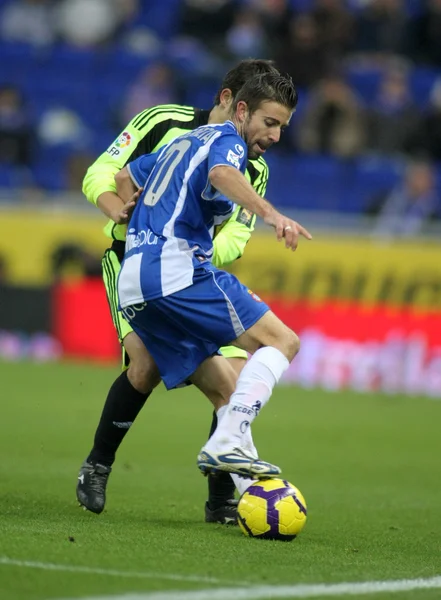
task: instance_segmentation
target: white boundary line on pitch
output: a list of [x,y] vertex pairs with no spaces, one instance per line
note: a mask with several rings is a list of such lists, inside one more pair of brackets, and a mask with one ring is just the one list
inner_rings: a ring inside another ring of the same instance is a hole
[[125,571],[112,569],[90,567],[86,566],[49,563],[33,561],[13,559],[5,556],[0,556],[0,566],[3,565],[26,568],[30,568],[51,571],[73,572],[73,573],[96,574],[127,578],[152,579],[188,582],[198,583],[229,584],[233,584],[237,585],[237,581],[226,580],[210,577],[194,575],[185,575],[150,572]]
[[245,588],[238,587],[185,591],[135,593],[89,597],[84,597],[77,600],[233,600],[259,600],[281,598],[310,598],[328,596],[340,596],[344,595],[355,596],[392,592],[403,592],[426,589],[434,589],[441,588],[441,576],[424,579],[354,582],[331,584],[309,584],[277,586],[256,586]]

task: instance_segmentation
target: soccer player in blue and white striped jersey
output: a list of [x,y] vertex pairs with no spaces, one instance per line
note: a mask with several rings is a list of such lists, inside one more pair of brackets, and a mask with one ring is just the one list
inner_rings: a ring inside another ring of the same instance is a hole
[[298,351],[298,338],[254,295],[233,276],[214,267],[211,262],[212,242],[210,231],[216,221],[228,217],[236,203],[258,215],[275,228],[279,240],[284,237],[286,248],[296,249],[299,235],[312,237],[302,226],[281,214],[255,192],[243,175],[248,157],[256,158],[280,138],[281,130],[288,125],[298,97],[291,80],[280,75],[263,75],[252,79],[244,86],[233,104],[230,121],[223,125],[205,126],[178,138],[158,154],[142,157],[124,169],[117,178],[117,186],[126,185],[128,177],[144,188],[129,225],[125,255],[118,283],[119,298],[124,314],[155,360],[165,385],[170,389],[189,379],[199,388],[207,375],[222,387],[231,376],[229,363],[216,352],[223,345],[231,343],[253,354],[239,378],[236,388],[222,414],[218,411],[219,426],[199,455],[198,466],[204,472],[225,471],[251,477],[277,476],[281,470],[246,450],[245,437],[252,421],[269,398],[274,386]]

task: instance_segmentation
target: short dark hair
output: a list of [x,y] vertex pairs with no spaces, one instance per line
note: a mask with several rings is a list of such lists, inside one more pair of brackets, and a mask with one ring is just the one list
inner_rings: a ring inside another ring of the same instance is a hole
[[214,104],[219,106],[221,92],[225,89],[230,89],[234,98],[243,86],[248,80],[256,75],[269,73],[278,74],[279,72],[272,60],[256,59],[247,59],[242,61],[228,72],[225,76],[219,89],[215,97]]
[[238,102],[243,101],[247,103],[250,114],[254,113],[258,109],[262,102],[271,101],[276,102],[286,107],[293,112],[298,102],[298,95],[292,80],[290,76],[282,74],[279,71],[277,74],[271,73],[256,75],[248,80],[240,90],[236,96],[233,103],[233,109],[235,112]]

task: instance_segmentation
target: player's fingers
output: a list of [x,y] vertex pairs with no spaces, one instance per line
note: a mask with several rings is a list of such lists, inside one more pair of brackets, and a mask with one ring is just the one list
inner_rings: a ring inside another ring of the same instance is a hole
[[284,235],[284,230],[283,223],[280,221],[278,221],[275,226],[277,238],[279,242],[283,239]]
[[296,228],[291,229],[290,243],[289,246],[286,246],[292,249],[291,250],[295,251],[297,249],[298,243],[298,232]]
[[125,205],[120,214],[122,223],[127,223],[130,219],[131,215],[136,204],[135,202],[131,200]]
[[295,234],[295,235],[292,242],[291,246],[291,250],[294,251],[297,249],[298,245],[298,234]]
[[284,227],[284,229],[285,247],[288,248],[292,247],[293,239],[295,233],[292,227],[293,226],[288,225]]
[[300,225],[298,225],[298,232],[304,237],[309,240],[311,240],[313,239],[311,234],[307,229]]
[[143,191],[143,188],[138,188],[138,189],[133,195],[130,201],[132,201],[136,202],[139,198]]

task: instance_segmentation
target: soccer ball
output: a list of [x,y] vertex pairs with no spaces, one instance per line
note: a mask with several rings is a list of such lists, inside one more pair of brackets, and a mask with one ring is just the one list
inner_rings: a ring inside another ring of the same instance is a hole
[[276,478],[258,481],[250,486],[241,497],[238,506],[238,520],[240,528],[246,536],[267,539],[291,541],[300,533],[305,524],[307,516],[306,503],[300,491],[288,481]]

